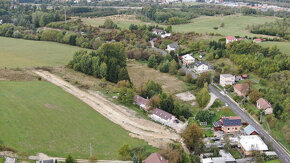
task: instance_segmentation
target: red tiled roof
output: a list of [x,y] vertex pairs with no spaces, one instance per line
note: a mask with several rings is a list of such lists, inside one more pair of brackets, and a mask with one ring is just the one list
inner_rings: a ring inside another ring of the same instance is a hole
[[262,39],[254,39],[254,41],[262,41]]
[[271,104],[266,100],[263,98],[261,98],[257,100],[257,102],[263,109],[272,108]]
[[234,40],[237,39],[233,36],[227,36],[226,39],[229,40]]
[[234,87],[234,88],[243,94],[244,94],[248,93],[249,89],[249,84],[247,83],[244,83],[240,84],[236,84]]
[[148,157],[145,159],[144,163],[168,163],[168,160],[167,160],[159,154],[158,153],[154,153],[152,154]]
[[149,100],[142,97],[138,95],[135,95],[135,102],[139,105],[143,104],[145,107],[149,102]]
[[247,78],[249,76],[247,74],[243,74],[242,76],[243,78]]

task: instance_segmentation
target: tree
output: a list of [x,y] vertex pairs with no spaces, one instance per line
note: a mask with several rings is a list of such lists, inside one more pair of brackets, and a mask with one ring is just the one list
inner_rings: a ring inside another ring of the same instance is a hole
[[118,78],[119,82],[121,80],[126,80],[130,81],[130,78],[127,70],[124,66],[122,69],[121,67],[119,74],[118,73]]
[[148,60],[148,67],[153,68],[155,68],[157,65],[157,60],[155,56],[156,55],[151,55]]
[[195,119],[200,121],[201,122],[207,122],[209,124],[211,123],[214,116],[215,116],[214,112],[212,112],[208,110],[199,110],[195,117]]
[[96,163],[98,161],[98,157],[94,155],[90,157],[89,157],[88,161],[89,159],[89,163]]
[[192,81],[192,77],[191,74],[187,73],[184,80],[186,81],[184,82],[190,83]]
[[76,162],[71,155],[68,155],[68,156],[65,161],[65,163],[76,163]]
[[200,159],[199,155],[192,154],[191,157],[191,163],[200,163]]
[[284,108],[278,103],[277,102],[274,106],[274,111],[273,111],[276,118],[280,119],[282,114],[284,110]]
[[118,24],[116,24],[110,19],[106,19],[104,23],[103,27],[109,29],[114,29],[118,28],[117,25]]
[[257,100],[263,96],[263,94],[256,89],[255,89],[252,91],[251,92],[249,95],[250,101],[252,103],[256,103]]
[[146,89],[147,97],[151,98],[152,96],[161,94],[162,92],[162,88],[160,84],[158,83],[156,83],[152,80],[148,80],[147,84],[146,85]]
[[161,100],[159,96],[155,95],[152,97],[151,98],[149,102],[151,104],[149,104],[152,108],[156,108],[160,107]]
[[197,124],[193,123],[193,124],[186,128],[181,134],[184,140],[184,142],[188,149],[196,153],[196,154],[200,154],[203,150],[204,146],[203,141],[203,131]]
[[100,77],[102,78],[106,78],[107,76],[107,66],[105,62],[102,62],[101,66],[100,64]]
[[226,135],[224,138],[226,144],[225,144],[224,148],[226,152],[229,152],[231,150],[231,146],[229,138],[229,135]]
[[169,73],[172,74],[176,74],[177,72],[177,64],[175,60],[173,60],[170,62],[169,69]]
[[124,87],[122,89],[121,87],[120,95],[119,93],[118,99],[121,103],[126,104],[133,104],[134,100],[135,93],[134,93],[133,89],[128,88]]
[[171,26],[167,26],[165,30],[167,33],[171,33],[172,31],[172,26],[170,25]]
[[211,80],[211,75],[207,72],[202,73],[199,77],[198,77],[196,82],[197,86],[201,88],[202,87],[204,86],[204,83],[210,84]]
[[170,95],[169,97],[166,93],[162,93],[161,95],[161,99],[160,108],[170,113],[173,113],[174,107],[174,101],[172,96]]
[[201,108],[202,106],[202,108],[206,106],[210,99],[210,95],[208,90],[207,83],[205,83],[204,86],[198,94],[196,98],[197,102],[198,103]]
[[170,163],[182,163],[183,161],[183,157],[182,152],[183,154],[182,148],[180,144],[169,144],[167,147],[161,150],[161,155],[162,155],[168,160],[169,160]]
[[123,160],[127,160],[131,159],[130,152],[130,148],[128,144],[124,144],[118,151],[118,153],[121,157]]

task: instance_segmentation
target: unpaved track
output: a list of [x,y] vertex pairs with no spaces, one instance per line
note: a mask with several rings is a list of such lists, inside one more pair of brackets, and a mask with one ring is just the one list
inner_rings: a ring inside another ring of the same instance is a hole
[[145,119],[137,117],[136,112],[128,108],[115,104],[96,92],[91,91],[87,92],[83,91],[69,83],[65,81],[60,77],[54,75],[47,71],[35,70],[34,72],[43,78],[52,83],[60,87],[64,90],[78,98],[90,106],[104,116],[113,122],[119,125],[128,131],[129,131],[131,136],[134,137],[145,140],[151,145],[159,148],[163,147],[172,140],[180,141],[180,136],[176,133],[160,125]]

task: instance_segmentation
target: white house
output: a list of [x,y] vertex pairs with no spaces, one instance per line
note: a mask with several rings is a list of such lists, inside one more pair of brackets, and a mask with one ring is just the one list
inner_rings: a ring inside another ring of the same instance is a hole
[[195,58],[194,57],[193,58],[191,54],[187,54],[181,57],[182,59],[183,65],[189,65],[195,62]]
[[265,110],[265,114],[272,114],[273,113],[273,109],[271,104],[266,100],[263,98],[259,98],[261,99],[258,99],[256,103],[257,103],[257,107],[260,111],[260,109],[264,109]]
[[157,108],[153,110],[151,116],[150,114],[150,118],[154,120],[163,124],[163,125],[172,126],[174,125],[172,124],[174,124],[176,120],[178,120],[175,116],[163,110]]
[[224,86],[229,85],[233,85],[235,82],[235,76],[230,74],[220,74],[220,85],[224,87]]
[[263,151],[267,151],[268,149],[267,145],[264,142],[258,135],[248,135],[246,136],[241,136],[240,139],[239,143],[241,147],[241,148],[245,155],[251,155],[253,151],[260,151],[262,153]]
[[233,36],[227,36],[226,39],[226,44],[230,43],[231,42],[237,41],[237,39]]
[[194,65],[194,70],[198,73],[200,73],[205,72],[210,70],[210,65],[207,63],[203,61],[197,61],[199,62],[195,62]]
[[156,35],[161,35],[165,33],[165,31],[163,30],[154,28],[153,30],[152,28],[152,33]]
[[178,49],[179,45],[177,43],[173,43],[168,45],[167,44],[167,49],[166,49],[168,52],[175,51]]
[[164,38],[172,36],[171,35],[171,33],[164,33],[166,34],[161,34],[161,38]]

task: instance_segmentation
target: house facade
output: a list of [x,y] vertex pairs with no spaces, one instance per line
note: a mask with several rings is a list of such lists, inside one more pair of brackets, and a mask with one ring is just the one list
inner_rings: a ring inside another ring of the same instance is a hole
[[241,118],[238,116],[234,116],[236,117],[223,117],[219,120],[213,123],[215,130],[219,130],[223,131],[223,132],[228,134],[231,133],[239,132],[242,126]]
[[233,36],[227,36],[226,39],[226,44],[236,41],[238,40]]
[[234,92],[239,96],[246,96],[249,92],[249,88],[250,88],[248,83],[240,83],[242,84],[238,84],[234,85]]
[[138,95],[135,95],[135,100],[134,104],[138,105],[140,108],[141,109],[147,111],[150,109],[149,103],[149,99],[146,99]]
[[165,111],[158,108],[157,108],[153,110],[151,116],[150,114],[150,118],[156,121],[161,123],[161,124],[169,126],[173,126],[173,125],[177,119],[175,116]]
[[262,153],[268,150],[268,148],[267,146],[263,141],[258,135],[248,135],[246,136],[241,136],[240,139],[239,143],[243,152],[246,156],[251,156],[253,151],[260,151]]
[[187,54],[181,57],[182,59],[183,65],[189,65],[195,62],[195,58],[194,57],[193,58],[191,54]]
[[233,85],[235,82],[235,76],[230,74],[220,74],[220,85],[224,87],[224,86],[229,85]]
[[194,70],[198,73],[206,72],[210,70],[210,65],[207,63],[203,61],[197,61],[199,62],[195,62],[194,65]]
[[153,30],[152,28],[152,33],[156,35],[161,35],[165,33],[164,30],[154,28]]
[[173,43],[168,45],[167,44],[167,49],[166,49],[168,52],[175,51],[178,49],[179,45],[177,43]]
[[258,99],[256,103],[258,103],[256,105],[259,110],[262,109],[266,110],[265,111],[265,114],[272,114],[273,113],[273,109],[271,104],[266,100],[263,98],[259,98],[261,99]]

